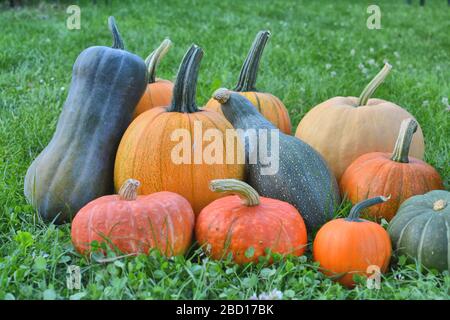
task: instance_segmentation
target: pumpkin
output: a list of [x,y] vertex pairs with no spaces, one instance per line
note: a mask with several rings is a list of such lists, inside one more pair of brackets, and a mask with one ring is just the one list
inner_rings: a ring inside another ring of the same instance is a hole
[[[196,86],[200,61],[203,54],[201,48],[193,45],[183,58],[175,83],[172,104],[168,107],[157,107],[145,112],[135,119],[126,131],[120,143],[116,157],[115,170],[115,184],[117,189],[130,177],[141,181],[141,194],[148,194],[160,191],[172,191],[184,196],[192,205],[197,215],[204,206],[221,196],[209,190],[209,181],[218,178],[235,178],[242,179],[244,172],[244,164],[237,161],[228,161],[225,153],[232,152],[236,155],[242,146],[235,144],[233,149],[227,150],[226,141],[220,137],[214,137],[210,143],[205,143],[207,132],[212,130],[222,136],[226,134],[227,130],[234,130],[229,122],[221,115],[213,111],[198,109],[195,102]],[[228,152],[223,152],[211,160],[209,156],[210,146],[218,145]]]
[[398,255],[405,255],[411,260],[415,259],[422,265],[427,268],[442,271],[446,270],[450,272],[450,244],[449,240],[450,230],[450,192],[441,190],[434,190],[422,195],[416,195],[406,200],[400,207],[397,213],[390,223],[388,229],[394,249]]
[[[391,69],[390,65],[386,64],[380,72],[366,87],[359,98],[353,97],[334,97],[313,108],[303,117],[298,126],[295,135],[310,145],[322,155],[330,166],[338,181],[347,167],[358,157],[369,152],[390,152],[393,148],[401,122],[405,119],[414,117],[404,109],[391,102],[379,99],[369,99],[376,89],[383,81]],[[422,131],[419,125],[411,145],[411,156],[422,160],[424,153],[424,141]]]
[[172,99],[173,83],[168,80],[160,79],[156,78],[156,68],[169,49],[172,43],[169,39],[165,39],[156,50],[149,55],[145,61],[148,69],[148,85],[135,110],[134,117],[135,118],[145,111],[158,106],[165,106],[169,105]]
[[395,144],[393,153],[374,152],[363,155],[359,157],[347,168],[342,177],[340,183],[342,193],[347,194],[352,203],[356,203],[381,193],[390,194],[391,200],[381,205],[367,209],[367,215],[374,218],[385,218],[388,222],[392,219],[402,202],[412,196],[425,193],[435,189],[443,189],[443,184],[438,172],[431,166],[421,160],[412,157],[408,157],[410,146],[414,132],[416,132],[418,126],[416,121],[410,118],[403,121],[401,125],[399,135]]
[[221,103],[223,113],[237,131],[242,142],[245,146],[246,166],[246,181],[262,196],[288,202],[300,211],[309,231],[313,231],[332,218],[336,206],[340,204],[340,196],[336,180],[322,157],[312,147],[295,137],[284,134],[260,114],[245,97],[235,92],[224,89],[218,89],[214,95],[215,99]]
[[215,192],[222,192],[233,194],[216,200],[211,203],[202,210],[197,219],[195,231],[197,241],[211,258],[218,260],[231,254],[233,261],[239,264],[250,262],[258,262],[259,258],[265,256],[267,252],[299,256],[304,253],[307,243],[307,234],[305,224],[298,210],[288,203],[274,199],[262,197],[247,183],[234,179],[220,179],[211,181],[210,188]]
[[[234,90],[245,97],[256,107],[259,112],[284,133],[291,134],[291,124],[288,111],[280,99],[270,93],[260,92],[255,87],[260,60],[265,46],[270,36],[270,31],[260,31],[257,35],[253,43],[241,69],[238,82]],[[212,98],[208,102],[205,107],[212,110],[222,113],[220,105],[216,100]]]
[[333,220],[324,225],[318,232],[313,243],[313,259],[320,264],[320,270],[325,274],[345,286],[350,287],[355,285],[353,278],[354,274],[363,275],[368,275],[371,271],[379,268],[379,272],[384,273],[388,268],[392,251],[390,239],[388,233],[378,224],[374,222],[362,219],[359,216],[360,212],[366,208],[386,201],[389,199],[380,195],[378,197],[367,199],[358,203],[352,208],[348,217]]
[[91,250],[91,242],[107,243],[113,250],[118,249],[121,253],[130,254],[148,253],[150,249],[155,248],[166,256],[181,255],[185,253],[191,244],[194,228],[195,217],[192,208],[187,200],[178,194],[171,192],[160,192],[138,197],[137,192],[140,182],[129,178],[124,184],[116,195],[109,195],[93,200],[80,210],[73,220],[71,234],[75,249],[82,254],[88,254]]
[[109,24],[114,40],[113,47],[96,46],[88,48],[79,55],[73,67],[72,83],[57,124],[56,131],[49,143],[28,168],[24,183],[24,192],[27,199],[37,210],[44,220],[59,223],[68,222],[85,204],[101,196],[114,192],[113,178],[114,166],[114,158],[121,138],[131,121],[134,110],[145,89],[146,83],[146,69],[144,61],[136,55],[124,50],[124,46],[113,17],[109,17]]

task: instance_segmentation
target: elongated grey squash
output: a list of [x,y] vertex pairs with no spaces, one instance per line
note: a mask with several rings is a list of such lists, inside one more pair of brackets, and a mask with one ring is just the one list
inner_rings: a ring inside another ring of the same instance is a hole
[[[308,232],[312,232],[333,217],[335,207],[340,204],[340,196],[336,180],[322,157],[311,147],[299,139],[289,135],[284,134],[258,112],[246,98],[239,94],[225,89],[220,89],[215,92],[214,97],[221,105],[223,113],[237,131],[242,141],[245,145],[246,178],[248,183],[262,196],[278,199],[294,205],[300,212],[306,223]],[[272,134],[279,137],[272,141]],[[275,162],[278,154],[278,166]]]
[[58,121],[55,133],[48,145],[33,162],[27,171],[24,184],[24,193],[29,202],[34,206],[45,221],[53,221],[58,224],[70,221],[80,208],[92,200],[101,196],[113,193],[113,176],[115,156],[121,137],[131,121],[134,110],[146,87],[147,75],[145,63],[140,57],[124,50],[124,46],[113,17],[109,17],[109,25],[114,41],[113,47],[95,46],[87,48],[79,55],[74,64],[70,89]]

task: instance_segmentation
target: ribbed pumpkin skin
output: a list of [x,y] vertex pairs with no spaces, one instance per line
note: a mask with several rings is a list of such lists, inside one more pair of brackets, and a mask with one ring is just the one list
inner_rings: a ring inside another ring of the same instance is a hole
[[69,222],[80,208],[92,200],[104,195],[113,193],[114,158],[121,138],[132,119],[133,112],[146,87],[146,67],[144,61],[138,56],[123,50],[100,46],[85,49],[78,57],[73,67],[72,82],[53,137],[50,142],[29,167],[25,178],[24,191],[26,197],[38,211],[45,221],[51,221],[56,218],[55,223]]
[[[211,203],[203,209],[197,219],[195,231],[197,241],[210,256],[214,259],[226,258],[230,252],[234,261],[239,264],[250,262],[258,262],[258,258],[266,255],[265,249],[270,248],[272,253],[289,254],[299,256],[304,253],[307,243],[307,237],[306,228],[302,218],[297,210],[291,204],[273,199],[260,197],[260,205],[252,207],[246,207],[238,196],[227,196]],[[255,250],[252,257],[246,257],[245,253],[251,246]]]
[[[405,110],[391,102],[379,99],[369,99],[367,105],[358,107],[358,97],[334,97],[313,108],[303,117],[298,126],[295,135],[310,145],[324,157],[339,182],[344,171],[355,159],[364,154],[372,152],[389,152],[393,150],[401,122],[405,119],[414,117]],[[419,126],[411,144],[410,155],[421,160],[424,154],[424,141],[422,132]]]
[[[414,196],[403,202],[388,228],[392,243],[398,255],[406,255],[407,257],[417,259],[423,266],[441,271],[450,270],[450,191],[435,190],[422,195]],[[445,206],[439,210],[433,210],[435,203],[440,200],[444,200]]]
[[421,160],[409,156],[409,163],[402,163],[391,160],[391,153],[374,152],[363,155],[358,158],[347,168],[342,177],[340,183],[342,194],[347,194],[351,203],[356,203],[362,200],[376,196],[380,194],[391,195],[391,199],[387,202],[367,209],[366,215],[375,218],[385,218],[388,222],[394,217],[401,203],[412,196],[422,194],[432,190],[444,188],[441,178],[435,169]]
[[[244,175],[244,165],[235,163],[231,164],[226,164],[226,158],[223,159],[223,164],[209,164],[204,162],[200,164],[194,164],[194,153],[200,151],[193,149],[191,156],[191,164],[177,164],[172,161],[172,151],[180,142],[176,140],[171,142],[171,134],[178,129],[186,129],[192,137],[191,145],[194,145],[194,120],[202,123],[203,133],[208,129],[213,128],[225,133],[225,129],[233,129],[226,119],[215,112],[206,110],[193,113],[167,112],[167,108],[157,107],[145,112],[135,119],[126,131],[118,148],[115,165],[115,185],[117,189],[130,177],[141,181],[141,194],[148,194],[164,190],[175,192],[185,197],[192,205],[197,215],[203,207],[222,196],[209,190],[209,180],[231,178],[242,179]],[[222,150],[226,150],[226,142],[224,138]],[[203,152],[209,143],[203,142]],[[237,153],[237,148],[241,145],[236,145],[234,152]]]
[[139,196],[136,200],[130,201],[121,199],[119,195],[104,196],[91,202],[81,209],[73,220],[71,233],[74,246],[78,252],[85,254],[89,252],[91,241],[107,242],[113,249],[117,248],[121,253],[128,254],[148,253],[151,248],[158,248],[165,256],[183,255],[191,245],[194,227],[195,217],[188,201],[179,195],[171,192],[159,192],[145,196]]
[[[257,92],[236,92],[239,94],[247,98],[256,108],[260,113],[276,127],[280,129],[283,133],[291,135],[292,129],[289,114],[286,108],[279,98],[269,93]],[[216,100],[210,99],[206,105],[205,108],[216,111],[223,115],[220,105]]]
[[156,79],[156,82],[148,84],[146,89],[137,106],[134,114],[133,119],[142,113],[155,107],[159,107],[168,106],[172,99],[173,84],[171,81],[162,79]]

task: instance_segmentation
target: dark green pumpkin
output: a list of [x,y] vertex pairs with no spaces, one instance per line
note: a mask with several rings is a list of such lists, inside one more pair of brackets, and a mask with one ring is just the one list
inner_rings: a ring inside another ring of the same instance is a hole
[[[312,147],[295,137],[284,134],[267,120],[252,106],[251,102],[241,95],[226,89],[220,89],[215,92],[214,97],[221,105],[222,110],[225,116],[235,129],[242,129],[237,131],[245,145],[246,167],[246,180],[261,196],[273,198],[287,202],[295,206],[300,212],[305,221],[309,232],[318,228],[328,220],[332,218],[336,206],[340,204],[340,196],[336,180],[324,160]],[[271,132],[279,134],[278,146],[279,164],[277,172],[264,172],[269,174],[263,174],[263,170],[267,170],[268,166],[260,156],[255,163],[252,153],[256,150],[255,146],[263,147],[270,158],[271,140]],[[267,141],[267,147],[264,147],[261,137]],[[252,131],[257,133],[252,135]]]
[[124,46],[113,17],[109,17],[109,24],[114,40],[113,47],[97,46],[88,48],[79,55],[73,67],[72,81],[69,92],[57,124],[56,130],[50,142],[29,167],[25,178],[24,189],[25,196],[38,211],[45,221],[54,221],[59,224],[70,221],[79,209],[92,200],[101,196],[113,193],[113,173],[115,156],[121,137],[131,121],[134,110],[146,87],[147,81],[146,65],[140,57],[124,50]]
[[436,269],[440,271],[450,270],[450,192],[441,190],[435,190],[422,195],[414,196],[403,202],[388,228],[394,249],[396,249],[398,255],[403,255],[416,260],[425,267]]

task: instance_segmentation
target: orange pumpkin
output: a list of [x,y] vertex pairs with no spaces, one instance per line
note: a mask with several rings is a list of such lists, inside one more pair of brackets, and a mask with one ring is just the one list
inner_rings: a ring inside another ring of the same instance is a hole
[[[126,131],[120,143],[116,157],[114,178],[116,189],[129,177],[142,181],[141,192],[147,194],[165,190],[175,192],[185,197],[193,206],[195,213],[199,213],[202,208],[221,196],[209,190],[209,181],[218,178],[235,178],[242,179],[244,174],[244,166],[243,161],[239,161],[238,155],[243,153],[242,145],[236,140],[233,149],[227,149],[226,140],[222,136],[234,130],[229,122],[222,116],[216,112],[198,109],[195,103],[196,85],[198,75],[199,65],[203,52],[200,48],[194,45],[190,49],[185,56],[179,70],[174,88],[172,104],[168,107],[158,107],[145,112],[133,121]],[[207,138],[207,130],[217,132],[222,137],[210,137],[212,142],[204,142]],[[222,147],[224,152],[211,155],[214,145]],[[233,151],[236,158],[229,160],[230,155]]]
[[368,199],[357,204],[352,208],[348,217],[332,220],[324,225],[318,232],[313,243],[313,254],[314,260],[320,264],[320,270],[325,274],[345,286],[350,287],[355,285],[353,278],[354,274],[363,275],[368,275],[374,272],[384,273],[388,268],[392,251],[390,239],[388,233],[377,223],[359,218],[360,211],[367,207],[387,201],[389,199],[379,195],[379,197]]
[[[270,32],[266,31],[260,31],[257,35],[254,41],[240,72],[238,84],[233,90],[237,92],[248,99],[258,110],[262,115],[283,132],[287,134],[291,134],[291,124],[288,111],[279,98],[269,93],[259,92],[255,87],[259,63],[261,57],[265,46],[270,36]],[[209,109],[214,110],[222,114],[221,105],[214,99],[210,99],[205,107]]]
[[[393,148],[402,120],[414,117],[404,109],[391,102],[379,99],[368,99],[383,81],[391,69],[390,65],[386,64],[379,74],[365,88],[359,98],[353,97],[335,97],[328,100],[311,109],[303,118],[297,127],[296,136],[310,145],[323,156],[339,181],[344,171],[357,157],[370,152],[390,152]],[[422,160],[424,153],[424,141],[422,132],[419,125],[411,145],[411,155]]]
[[165,55],[169,49],[172,43],[169,39],[165,39],[156,50],[149,55],[145,61],[148,69],[148,85],[135,110],[134,117],[135,118],[143,112],[158,106],[165,106],[169,105],[172,99],[173,83],[168,80],[160,79],[156,78],[156,69],[160,61]]
[[235,263],[257,262],[259,257],[265,256],[268,248],[272,253],[289,254],[299,256],[304,253],[307,243],[307,236],[306,227],[300,214],[295,207],[286,202],[274,199],[262,197],[249,185],[244,182],[234,179],[212,180],[210,186],[214,192],[224,192],[236,194],[216,200],[203,209],[197,219],[195,230],[197,241],[208,254],[214,259],[226,258],[230,253]]
[[195,219],[194,213],[188,201],[181,196],[171,192],[160,192],[145,196],[137,196],[137,190],[140,182],[129,178],[124,184],[119,191],[118,195],[112,195],[104,196],[90,202],[78,212],[72,223],[71,235],[73,244],[77,251],[83,254],[89,253],[92,241],[105,242],[113,249],[118,249],[121,253],[128,254],[148,253],[151,248],[157,248],[163,254],[167,256],[180,255],[184,254],[191,245]]
[[412,157],[408,157],[411,142],[412,138],[418,127],[417,122],[412,119],[407,119],[402,122],[393,153],[374,152],[363,155],[358,158],[347,168],[342,177],[340,183],[341,190],[343,194],[347,194],[353,204],[382,193],[391,195],[391,200],[384,204],[370,208],[366,211],[367,215],[374,218],[384,218],[389,221],[393,218],[402,202],[412,196],[426,193],[432,190],[444,188],[443,184],[438,172],[434,168],[423,161]]

